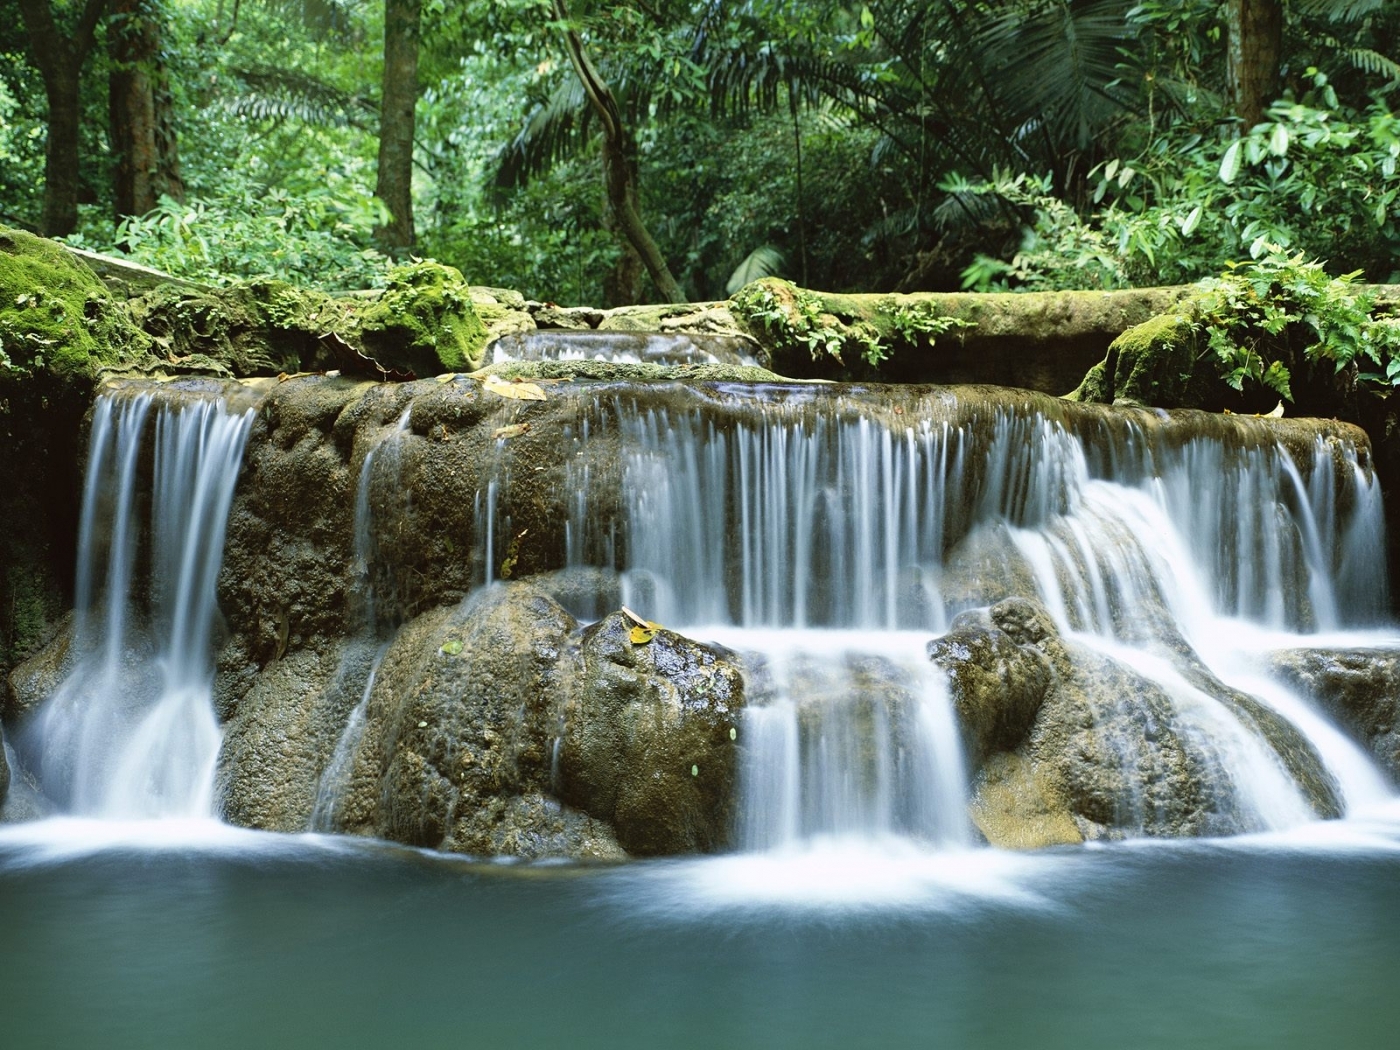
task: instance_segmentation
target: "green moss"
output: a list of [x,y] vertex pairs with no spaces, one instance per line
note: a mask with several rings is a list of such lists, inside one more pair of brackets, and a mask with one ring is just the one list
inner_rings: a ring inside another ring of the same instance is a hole
[[121,365],[142,349],[146,341],[95,274],[53,242],[22,232],[0,227],[0,378],[21,379],[44,373],[63,381],[76,378],[90,379],[100,367]]
[[382,364],[404,372],[426,375],[449,371],[464,371],[480,366],[483,350],[490,336],[474,308],[470,288],[458,270],[429,260],[391,269],[388,284],[379,299],[363,309],[359,316],[359,332],[366,351]]
[[1195,323],[1188,309],[1156,316],[1125,331],[1114,340],[1104,361],[1093,367],[1069,399],[1084,402],[1144,405],[1163,407],[1195,407],[1200,398],[1195,373],[1197,356],[1197,335]]

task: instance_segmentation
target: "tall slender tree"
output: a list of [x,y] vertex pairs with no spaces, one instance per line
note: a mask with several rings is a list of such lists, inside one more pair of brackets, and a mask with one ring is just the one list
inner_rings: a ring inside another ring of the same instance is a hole
[[77,206],[80,187],[81,73],[91,51],[97,27],[109,0],[84,0],[72,25],[66,32],[60,27],[50,0],[18,0],[34,60],[44,82],[48,111],[42,232],[52,237],[71,233],[77,224]]
[[564,0],[552,0],[551,11],[555,22],[562,26],[567,56],[602,130],[602,153],[605,191],[613,223],[640,258],[662,298],[670,302],[682,302],[686,299],[640,215],[636,182],[637,152],[635,140],[623,118],[616,98],[587,53],[581,36],[570,20]]
[[1280,0],[1229,0],[1226,7],[1228,75],[1232,110],[1247,127],[1261,122],[1266,106],[1278,96],[1283,34],[1283,7]]
[[405,253],[413,247],[415,237],[412,204],[412,167],[416,104],[418,99],[418,68],[421,28],[422,0],[385,0],[384,56],[376,194],[390,212],[390,221],[376,230],[376,238],[392,253]]
[[143,214],[151,210],[163,195],[182,200],[185,189],[180,172],[172,95],[163,57],[159,0],[112,0],[107,30],[111,67],[109,74],[109,104],[112,146],[116,159],[114,178],[114,209],[117,217]]

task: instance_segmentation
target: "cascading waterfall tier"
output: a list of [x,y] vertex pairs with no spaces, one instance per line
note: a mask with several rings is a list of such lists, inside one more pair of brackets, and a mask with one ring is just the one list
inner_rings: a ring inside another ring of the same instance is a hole
[[[785,851],[834,838],[964,848],[1022,800],[1044,843],[1105,834],[1219,834],[1278,827],[1363,804],[1389,790],[1359,748],[1305,701],[1267,676],[1261,654],[1321,632],[1349,638],[1386,615],[1382,508],[1362,435],[1344,424],[1098,408],[999,388],[866,388],[816,384],[559,382],[543,384],[544,401],[503,397],[468,376],[381,387],[309,376],[265,386],[229,541],[221,702],[232,712],[219,765],[220,811],[252,826],[354,830],[425,843],[594,843],[625,822],[642,852],[735,845]],[[229,499],[250,420],[207,398],[134,384],[96,407],[79,570],[75,670],[25,733],[23,759],[67,809],[128,815],[208,811],[208,768],[220,738],[209,704],[213,586]],[[630,641],[620,605],[696,640]],[[651,806],[704,835],[649,836]],[[973,666],[994,706],[980,714],[957,661]]]
[[212,678],[211,637],[227,516],[253,412],[234,413],[218,398],[131,393],[99,396],[94,410],[80,526],[72,668],[23,738],[45,793],[70,813],[117,818],[209,816],[211,775],[221,736],[211,703]]
[[[942,632],[957,609],[1020,594],[1043,600],[1061,630],[1107,650],[1151,681],[1206,784],[1198,827],[1219,832],[1285,827],[1327,810],[1294,782],[1288,763],[1266,739],[1274,716],[1234,699],[1227,682],[1193,663],[1188,682],[1167,655],[1194,649],[1210,654],[1228,679],[1218,639],[1249,623],[1278,630],[1330,630],[1377,622],[1387,607],[1384,572],[1376,569],[1384,524],[1378,490],[1361,450],[1344,435],[1196,415],[1084,412],[1043,399],[1018,407],[1011,392],[989,399],[941,391],[875,404],[848,393],[779,388],[752,410],[737,411],[725,390],[662,409],[620,399],[612,408],[623,451],[615,520],[600,519],[581,498],[568,522],[571,563],[610,563],[622,570],[624,600],[680,630],[749,651],[764,680],[748,712],[741,841],[753,847],[784,846],[821,834],[907,834],[944,845],[965,841],[960,812],[966,788],[943,683],[861,685],[873,660],[912,675],[918,659],[891,662],[890,645],[907,631]],[[1337,749],[1337,735],[1305,716],[1301,749],[1326,750],[1343,803],[1372,800],[1383,788],[1358,747]],[[1151,832],[1133,756],[1124,745],[1118,758],[1126,772],[1119,827]]]

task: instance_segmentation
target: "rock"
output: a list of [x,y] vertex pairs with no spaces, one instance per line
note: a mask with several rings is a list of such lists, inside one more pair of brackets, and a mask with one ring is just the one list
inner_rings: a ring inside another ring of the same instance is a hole
[[301,649],[267,666],[240,698],[235,713],[227,720],[215,776],[215,801],[223,818],[239,826],[292,833],[309,829],[319,786],[352,710],[361,698],[378,646],[370,640]]
[[1394,781],[1400,782],[1400,651],[1377,649],[1296,649],[1275,652],[1269,656],[1270,669],[1274,675],[1315,702],[1367,748]]
[[559,780],[561,798],[613,826],[620,844],[635,855],[711,852],[727,847],[731,836],[737,762],[735,738],[745,696],[742,670],[727,651],[695,642],[669,631],[657,630],[649,643],[635,644],[629,636],[634,623],[622,613],[614,613],[583,632],[574,686],[565,702]]
[[[1036,645],[1045,639],[1019,640],[994,622],[991,610],[980,610],[963,613],[954,620],[947,635],[928,644],[930,658],[949,674],[957,714],[965,736],[969,760],[974,767],[981,766],[993,753],[1014,751],[1027,739],[1056,673],[1050,657]],[[1036,610],[1036,616],[1044,613],[1026,599],[1009,599],[992,610],[1017,616],[1022,606]]]
[[1258,829],[1257,818],[1243,806],[1219,751],[1202,733],[1213,723],[1185,709],[1220,704],[1273,749],[1319,817],[1338,815],[1337,789],[1307,741],[1293,727],[1255,699],[1221,684],[1190,654],[1162,647],[1156,655],[1174,666],[1181,685],[1170,687],[1106,654],[1060,636],[1043,606],[1017,597],[983,610],[960,614],[944,637],[929,644],[930,657],[949,674],[954,701],[966,737],[973,776],[972,819],[991,844],[1016,848],[1105,837],[1223,835]]
[[359,313],[358,332],[367,353],[383,366],[396,372],[422,376],[480,368],[482,352],[490,336],[474,309],[470,289],[458,270],[436,262],[422,261],[392,269],[382,295]]
[[382,662],[368,704],[363,737],[353,753],[348,779],[333,819],[338,829],[459,853],[531,857],[556,856],[615,860],[623,855],[607,824],[562,804],[552,795],[554,743],[565,704],[569,677],[567,653],[575,623],[551,598],[525,584],[504,584],[480,592],[459,605],[428,612],[406,625],[392,642]]
[[63,620],[51,642],[35,654],[15,667],[7,676],[4,703],[0,707],[0,717],[11,724],[17,724],[29,716],[45,700],[50,696],[74,668],[77,655],[72,644],[73,640],[74,617],[70,612]]
[[2,810],[9,791],[11,773],[7,757],[7,747],[5,743],[3,726],[0,726],[0,810]]

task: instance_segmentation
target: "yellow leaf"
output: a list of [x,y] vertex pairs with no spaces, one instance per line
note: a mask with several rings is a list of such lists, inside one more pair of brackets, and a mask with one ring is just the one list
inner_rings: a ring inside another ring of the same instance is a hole
[[529,432],[531,428],[530,423],[519,423],[498,428],[493,431],[493,438],[498,439],[518,437]]
[[434,377],[439,384],[445,384],[451,382],[456,379],[456,373],[446,373]]
[[541,401],[548,400],[543,390],[536,384],[525,382],[512,382],[504,380],[494,375],[488,375],[483,382],[484,389],[500,396],[512,399]]
[[632,627],[629,633],[630,642],[635,645],[643,645],[649,643],[654,637],[656,629],[654,625],[649,627],[636,626]]

